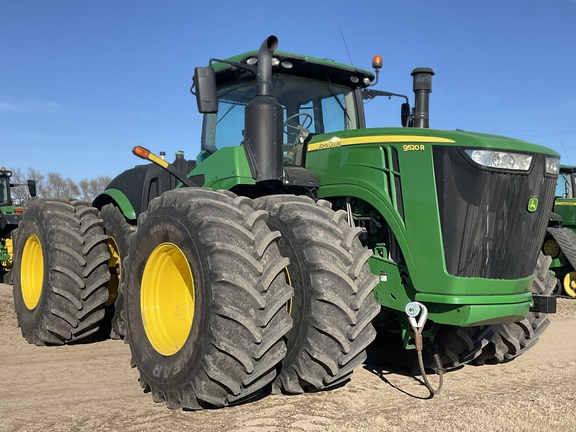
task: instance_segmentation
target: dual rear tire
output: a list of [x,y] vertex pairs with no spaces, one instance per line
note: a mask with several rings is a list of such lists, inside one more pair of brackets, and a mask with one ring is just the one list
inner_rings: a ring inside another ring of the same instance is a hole
[[13,290],[16,314],[23,335],[30,343],[38,345],[56,345],[86,341],[98,332],[104,316],[104,306],[108,298],[107,284],[109,277],[107,262],[109,256],[102,224],[96,209],[84,202],[72,200],[33,200],[30,205],[16,232],[14,249]]

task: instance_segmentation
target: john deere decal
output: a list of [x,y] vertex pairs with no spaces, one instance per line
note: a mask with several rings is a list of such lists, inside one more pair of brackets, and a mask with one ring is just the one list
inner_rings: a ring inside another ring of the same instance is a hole
[[538,199],[535,197],[531,197],[528,203],[527,210],[532,213],[536,211],[538,206]]

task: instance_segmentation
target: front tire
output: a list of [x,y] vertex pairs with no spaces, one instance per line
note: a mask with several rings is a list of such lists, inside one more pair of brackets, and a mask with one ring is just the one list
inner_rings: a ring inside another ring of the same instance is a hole
[[189,410],[226,406],[255,396],[276,378],[278,365],[287,352],[283,337],[292,325],[285,307],[292,295],[292,290],[286,282],[283,269],[288,265],[288,260],[280,255],[276,244],[279,234],[270,231],[265,222],[267,215],[262,211],[254,211],[252,200],[229,193],[196,188],[171,190],[151,202],[148,212],[142,214],[127,263],[124,291],[129,342],[133,363],[139,370],[141,387],[151,391],[154,402],[165,402],[168,407]]
[[87,340],[97,332],[104,316],[104,305],[108,297],[106,285],[109,278],[107,266],[108,254],[103,228],[96,209],[83,202],[72,200],[33,200],[18,227],[14,252],[14,301],[18,322],[24,338],[35,345],[59,345]]
[[373,289],[377,282],[376,276],[371,273],[367,262],[372,253],[363,247],[358,239],[359,229],[350,228],[345,211],[334,212],[327,200],[317,203],[305,196],[278,195],[260,198],[256,200],[259,207],[269,213],[268,223],[271,229],[280,231],[282,235],[279,245],[282,254],[291,259],[287,270],[290,282],[294,289],[294,296],[290,304],[294,326],[287,335],[288,353],[282,364],[281,373],[275,381],[273,390],[294,394],[325,389],[337,386],[348,380],[354,369],[366,359],[366,347],[374,340],[375,332],[371,322],[381,309],[373,297]]

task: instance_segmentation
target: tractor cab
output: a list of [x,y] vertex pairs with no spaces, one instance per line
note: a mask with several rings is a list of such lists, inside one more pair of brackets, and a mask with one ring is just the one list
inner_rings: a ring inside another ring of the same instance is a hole
[[[374,78],[372,73],[326,60],[275,51],[272,66],[271,84],[268,88],[269,93],[279,104],[282,144],[282,161],[284,166],[303,166],[305,158],[305,146],[313,135],[365,128],[361,94],[355,90],[367,87]],[[199,160],[203,160],[223,147],[237,146],[245,141],[245,109],[254,98],[258,88],[256,84],[258,60],[257,52],[251,52],[225,60],[214,60],[216,94],[218,107],[217,112],[205,112],[202,133],[201,154]],[[194,91],[204,91],[198,86]]]
[[576,228],[576,206],[575,177],[576,167],[563,165],[560,168],[560,174],[557,182],[555,196],[554,209],[553,211],[561,216],[563,221],[564,226]]
[[[7,283],[11,282],[10,272],[12,265],[12,255],[13,251],[12,244],[12,231],[17,228],[23,214],[23,208],[13,202],[11,195],[11,188],[22,186],[25,184],[19,184],[11,183],[12,176],[12,172],[1,166],[0,171],[0,281]],[[34,180],[28,180],[27,185],[31,197],[36,197],[36,184]]]
[[[302,166],[304,154],[303,146],[312,135],[359,128],[360,119],[358,102],[352,87],[345,85],[319,81],[301,76],[291,75],[280,69],[273,77],[273,95],[280,104],[284,114],[282,118],[283,164],[291,166]],[[248,103],[254,98],[255,88],[255,78],[251,73],[245,72],[237,79],[232,79],[227,71],[223,71],[216,77],[223,82],[218,84],[218,99],[220,107],[217,113],[209,113],[204,116],[202,139],[202,150],[205,157],[224,147],[237,146],[245,139],[244,133],[245,109]]]
[[36,197],[36,184],[34,180],[28,180],[27,184],[23,184],[11,183],[12,176],[12,172],[3,167],[0,170],[0,238],[7,236],[10,231],[16,228],[22,216],[23,210],[21,206],[17,203],[13,202],[11,194],[11,189],[16,187],[27,186],[30,197]]

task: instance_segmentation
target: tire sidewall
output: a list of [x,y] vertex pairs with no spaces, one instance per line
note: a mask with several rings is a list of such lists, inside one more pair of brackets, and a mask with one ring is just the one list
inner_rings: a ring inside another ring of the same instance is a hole
[[[14,249],[13,284],[13,292],[16,312],[19,324],[25,337],[36,329],[45,315],[45,310],[47,306],[49,293],[47,289],[47,278],[49,278],[50,249],[47,237],[47,232],[42,215],[38,210],[40,203],[27,210],[26,216],[20,223]],[[21,275],[22,261],[27,258],[23,255],[24,246],[28,238],[33,235],[37,237],[41,246],[43,257],[43,270],[44,274],[40,297],[38,303],[34,309],[30,310],[25,304],[22,292],[22,284]]]
[[[172,209],[162,208],[146,221],[139,229],[127,264],[125,302],[127,317],[129,343],[140,370],[145,377],[148,383],[161,390],[166,387],[173,388],[181,381],[183,385],[189,382],[186,377],[193,375],[196,369],[202,362],[204,344],[208,342],[206,336],[209,332],[208,327],[209,320],[206,315],[206,304],[205,287],[209,286],[210,281],[204,269],[209,268],[206,256],[200,245],[194,223]],[[165,356],[155,351],[146,334],[140,304],[142,278],[148,257],[157,246],[168,241],[179,247],[186,257],[191,269],[195,286],[194,317],[190,333],[182,348],[172,356]]]

